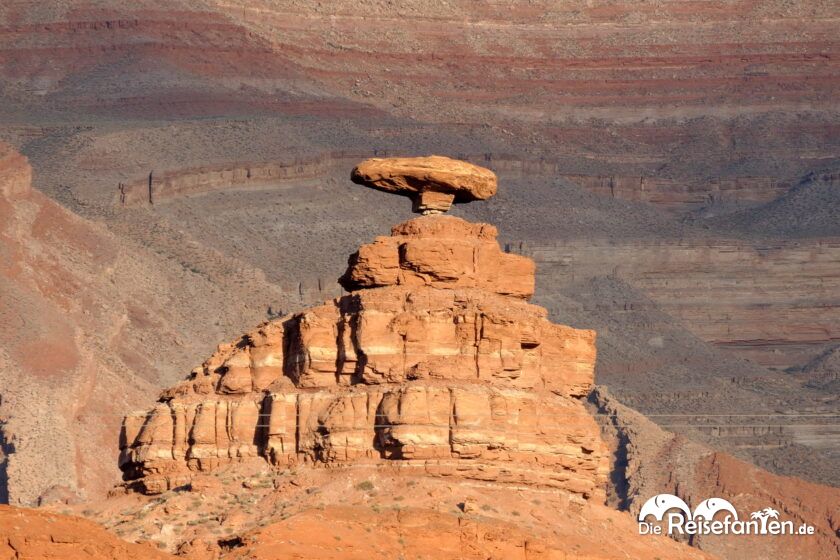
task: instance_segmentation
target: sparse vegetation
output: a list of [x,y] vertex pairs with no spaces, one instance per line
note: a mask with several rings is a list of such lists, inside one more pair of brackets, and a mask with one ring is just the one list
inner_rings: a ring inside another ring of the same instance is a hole
[[368,492],[374,490],[374,484],[370,481],[368,479],[357,484],[355,487],[358,490]]

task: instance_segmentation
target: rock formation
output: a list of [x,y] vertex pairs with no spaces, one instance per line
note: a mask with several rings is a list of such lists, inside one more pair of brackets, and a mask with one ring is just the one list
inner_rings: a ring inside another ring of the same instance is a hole
[[447,212],[453,202],[467,202],[475,200],[484,200],[496,194],[497,182],[495,174],[489,170],[470,163],[439,156],[410,158],[373,158],[365,161],[354,168],[351,177],[354,182],[380,190],[410,197],[414,204],[414,211],[423,215]]
[[[698,238],[708,222],[664,215],[649,205],[692,211],[694,217],[725,211],[724,206],[770,201],[813,171],[831,173],[838,168],[836,9],[832,3],[757,2],[717,4],[598,2],[582,7],[543,0],[515,6],[471,0],[429,10],[421,4],[353,2],[313,5],[287,0],[237,2],[44,0],[36,3],[5,2],[0,12],[3,137],[25,147],[40,176],[39,187],[72,210],[107,224],[121,260],[142,256],[141,274],[115,292],[144,288],[140,301],[166,300],[152,315],[127,313],[134,332],[119,327],[123,309],[111,307],[110,279],[86,291],[116,312],[78,332],[119,342],[126,367],[115,378],[138,374],[152,393],[172,384],[187,362],[210,353],[201,343],[229,339],[264,318],[272,283],[296,298],[284,310],[332,297],[304,287],[341,274],[330,266],[391,223],[362,213],[375,193],[361,193],[353,211],[331,181],[344,181],[352,164],[390,149],[404,153],[457,153],[504,176],[512,196],[468,219],[503,224],[512,246],[550,243],[561,237],[575,245],[557,259],[565,273],[581,267],[626,279],[720,349],[779,368],[806,363],[837,341],[837,235],[825,240],[795,235],[797,247],[761,226],[746,240],[730,227],[709,227],[717,239]],[[117,478],[116,462],[98,461],[70,470],[62,458],[52,475],[22,500],[36,499],[49,485],[96,479],[99,489]],[[322,153],[356,149],[361,155],[322,176],[309,165],[259,169],[235,162],[308,161]],[[623,376],[681,362],[665,348],[654,357],[648,351],[619,371]],[[108,402],[105,409],[89,406],[90,429],[104,442],[115,439],[116,420],[105,430],[97,415],[118,413]],[[581,298],[580,274],[567,286],[547,276],[542,292]],[[767,223],[800,229],[798,214],[775,207]],[[676,392],[685,384],[680,375],[668,375],[662,392]],[[125,207],[102,208],[118,199],[118,183],[128,181]],[[43,445],[33,463],[53,461],[53,445]],[[256,296],[248,312],[219,308]],[[149,168],[154,167],[154,208],[148,208],[148,183]],[[236,212],[219,189],[238,188]],[[813,398],[786,407],[808,413]],[[58,113],[45,121],[44,100]],[[592,198],[569,182],[605,195]],[[610,333],[632,332],[632,325],[617,325]],[[164,278],[137,282],[165,268]],[[103,382],[103,394],[123,385]],[[701,391],[726,394],[706,382]],[[240,269],[268,276],[266,283]]]
[[0,505],[0,560],[34,559],[93,560],[161,560],[174,557],[156,550],[148,544],[135,544],[126,542],[110,534],[101,527],[90,521],[78,518]]
[[132,500],[149,500],[131,491],[97,507],[91,515],[142,539],[149,527],[159,527],[157,545],[190,559],[303,557],[318,558],[575,558],[708,558],[705,554],[662,537],[637,535],[634,521],[626,514],[604,507],[609,458],[598,427],[583,403],[593,384],[595,332],[550,323],[543,308],[527,303],[534,290],[534,262],[499,250],[494,227],[449,216],[426,215],[401,224],[353,254],[341,282],[350,294],[264,324],[217,351],[183,382],[163,392],[154,409],[125,419],[121,441],[121,463],[127,488],[158,495],[133,520],[109,521]]
[[[595,359],[595,332],[550,323],[545,310],[528,302],[534,292],[534,262],[499,249],[496,228],[444,215],[425,215],[399,225],[352,255],[340,283],[349,293],[325,303],[261,325],[234,342],[222,346],[183,382],[163,392],[154,409],[124,419],[120,462],[127,488],[160,495],[150,507],[156,523],[166,526],[191,502],[226,511],[217,528],[238,536],[222,541],[207,535],[208,528],[161,535],[160,545],[187,558],[270,557],[291,553],[320,558],[357,557],[436,557],[609,558],[621,556],[675,558],[705,556],[665,538],[641,536],[631,516],[604,507],[610,453],[583,401],[592,388]],[[206,528],[212,513],[189,521]],[[437,548],[430,552],[428,534],[434,533]],[[382,514],[381,505],[393,501],[392,510]],[[377,529],[377,539],[358,538]],[[139,532],[145,522],[136,521],[130,530]],[[820,522],[821,536],[832,525]],[[481,513],[494,512],[490,523]],[[180,487],[191,492],[165,492]]]
[[[326,303],[264,324],[233,343],[222,346],[184,382],[163,392],[154,410],[125,418],[120,465],[129,484],[152,493],[188,484],[193,473],[211,471],[226,463],[256,460],[284,467],[300,463],[339,466],[354,463],[386,463],[436,476],[468,478],[563,489],[586,498],[602,498],[608,463],[596,424],[580,402],[592,386],[595,357],[595,332],[549,323],[544,309],[527,303],[534,290],[534,265],[529,259],[500,251],[494,227],[447,216],[423,216],[394,227],[390,237],[382,237],[355,253],[341,282],[351,293]],[[438,159],[434,176],[444,177],[459,174],[464,167]]]
[[380,237],[373,243],[362,246],[351,258],[348,270],[339,281],[346,290],[352,291],[393,285],[448,288],[474,288],[502,295],[525,299],[533,295],[535,266],[531,259],[502,251],[496,241],[497,229],[489,224],[474,224],[452,217],[436,217],[424,220],[412,220],[393,228],[391,237]]

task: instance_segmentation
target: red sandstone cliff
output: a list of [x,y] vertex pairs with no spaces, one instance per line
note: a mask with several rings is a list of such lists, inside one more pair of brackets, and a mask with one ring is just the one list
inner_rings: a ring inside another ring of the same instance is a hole
[[[255,303],[271,292],[279,296],[279,291],[256,278],[252,286],[264,293],[243,305],[216,301],[215,290],[225,291],[224,281],[200,277],[115,237],[103,227],[73,214],[32,187],[32,171],[26,159],[6,144],[0,144],[0,311],[5,326],[0,331],[0,500],[16,504],[34,504],[43,501],[101,497],[119,478],[113,444],[118,440],[121,413],[149,399],[167,379],[168,369],[160,364],[184,362],[184,354],[208,348],[179,335],[198,319],[209,336],[222,330],[213,324],[221,304],[234,316],[264,317],[264,307]],[[176,287],[189,282],[192,299],[181,300]]]
[[494,227],[446,216],[418,218],[394,228],[392,236],[362,247],[353,258],[343,281],[353,292],[334,301],[264,325],[233,344],[222,346],[188,381],[163,393],[160,405],[146,416],[130,417],[125,422],[122,465],[128,480],[140,479],[144,490],[158,492],[190,483],[190,471],[210,471],[223,464],[257,458],[281,467],[301,463],[329,464],[392,461],[432,474],[559,488],[588,497],[600,495],[606,474],[594,424],[579,403],[593,382],[595,334],[549,323],[543,310],[523,301],[533,293],[533,264],[525,258],[500,252]]

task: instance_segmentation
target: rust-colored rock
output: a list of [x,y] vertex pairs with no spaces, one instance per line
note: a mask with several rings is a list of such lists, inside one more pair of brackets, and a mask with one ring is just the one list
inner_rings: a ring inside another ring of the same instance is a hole
[[57,559],[68,560],[159,560],[175,557],[159,551],[147,544],[135,544],[126,542],[112,535],[100,526],[90,521],[80,518],[53,514],[40,511],[0,505],[0,560],[30,559],[35,560]]
[[[597,424],[583,404],[594,380],[595,332],[550,323],[546,310],[527,302],[533,292],[534,266],[529,259],[500,251],[494,227],[447,216],[423,216],[400,225],[353,256],[342,282],[350,294],[264,324],[217,351],[185,381],[163,392],[154,409],[125,419],[121,444],[121,464],[128,487],[160,495],[148,508],[153,519],[126,524],[135,535],[146,535],[146,526],[169,526],[174,512],[185,512],[186,526],[178,535],[160,532],[159,545],[192,560],[287,557],[327,558],[599,558],[708,558],[702,553],[663,537],[640,536],[632,516],[604,507],[609,458]],[[184,508],[200,502],[203,515],[191,516]],[[96,513],[107,520],[116,503]],[[145,500],[128,491],[125,500]],[[232,537],[219,540],[219,528]],[[165,492],[180,487],[192,492]]]
[[429,216],[408,221],[393,228],[391,237],[379,237],[373,243],[364,245],[351,257],[348,269],[339,282],[349,291],[392,285],[413,286],[429,286],[441,288],[476,288],[487,291],[526,299],[533,295],[535,267],[531,259],[515,254],[504,253],[496,241],[497,229],[489,224],[474,224],[452,216]]
[[368,508],[330,507],[323,510],[311,510],[287,520],[269,525],[246,536],[242,545],[223,557],[231,560],[240,559],[294,557],[328,560],[356,560],[407,558],[429,560],[447,559],[496,560],[562,560],[570,558],[597,560],[628,558],[649,558],[693,560],[710,559],[707,555],[663,537],[641,537],[633,532],[638,529],[629,518],[602,508],[587,512],[592,520],[586,534],[575,534],[571,526],[586,523],[582,515],[558,520],[559,529],[534,531],[514,524],[480,516],[459,516],[416,508],[376,512]]
[[[120,414],[145,405],[160,391],[158,384],[170,385],[180,378],[171,372],[190,368],[189,357],[217,327],[209,327],[221,316],[235,323],[254,323],[264,315],[264,300],[282,301],[282,291],[238,261],[233,268],[225,257],[214,262],[211,283],[186,281],[183,268],[145,250],[124,250],[124,241],[101,225],[78,216],[39,191],[31,182],[33,171],[26,158],[6,144],[0,143],[0,315],[4,319],[0,334],[0,472],[0,500],[16,505],[36,505],[102,498],[120,477],[115,442],[120,430]],[[190,297],[177,296],[183,288]]]
[[531,259],[502,252],[495,240],[496,228],[447,216],[423,216],[394,227],[391,235],[359,249],[342,281],[351,294],[261,326],[234,343],[221,346],[188,380],[164,392],[156,408],[124,422],[121,464],[126,479],[153,493],[188,484],[193,472],[209,472],[229,462],[264,461],[283,467],[298,463],[342,465],[394,463],[427,475],[465,478],[560,489],[589,498],[603,495],[607,459],[595,424],[581,402],[594,380],[595,332],[549,323],[546,310],[525,301],[534,291],[534,267]]
[[591,386],[594,360],[594,333],[549,323],[544,310],[517,299],[473,289],[408,288],[393,286],[358,292],[259,328],[232,345],[223,346],[189,380],[165,392],[157,406],[147,414],[125,419],[122,464],[127,479],[141,479],[145,491],[156,492],[188,484],[192,472],[211,471],[222,464],[256,459],[283,466],[299,463],[340,464],[397,460],[431,475],[454,476],[561,488],[587,496],[602,494],[606,460],[595,424],[579,400]]
[[26,158],[7,144],[0,142],[0,195],[5,196],[23,195],[31,191],[32,170]]
[[354,168],[351,177],[354,182],[383,191],[410,197],[414,204],[414,211],[423,214],[436,214],[448,211],[453,202],[457,203],[488,199],[497,192],[497,180],[495,174],[487,169],[470,163],[441,156],[406,158],[374,158],[366,160]]

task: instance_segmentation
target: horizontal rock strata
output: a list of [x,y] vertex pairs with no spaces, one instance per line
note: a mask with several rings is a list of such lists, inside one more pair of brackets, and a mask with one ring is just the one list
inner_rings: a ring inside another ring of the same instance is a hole
[[154,410],[126,418],[123,431],[121,465],[126,479],[148,492],[157,492],[189,483],[192,472],[212,470],[230,462],[263,459],[280,468],[301,463],[320,465],[387,462],[431,474],[559,488],[589,497],[599,495],[606,475],[606,458],[596,425],[579,400],[591,389],[595,358],[595,332],[549,323],[544,309],[526,302],[533,289],[533,263],[523,257],[502,253],[495,242],[495,228],[444,216],[427,216],[394,227],[393,236],[363,247],[353,259],[344,280],[356,291],[321,305],[263,325],[231,344],[223,345],[183,383],[165,391]]
[[[682,241],[662,242],[610,242],[601,240],[573,241],[526,246],[523,252],[538,262],[541,285],[564,286],[595,276],[616,275],[647,294],[665,311],[679,318],[694,334],[707,341],[764,365],[786,367],[807,361],[840,339],[840,326],[837,295],[840,291],[840,243],[830,238],[807,241],[741,242],[724,239],[701,242]],[[615,302],[620,309],[627,302]]]
[[496,240],[497,229],[489,224],[474,224],[451,217],[431,217],[424,221],[412,220],[393,228],[391,237],[378,237],[374,243],[364,245],[350,259],[350,266],[339,282],[349,291],[390,285],[477,288],[504,295],[528,298],[534,293],[534,264],[531,259],[502,252]]

